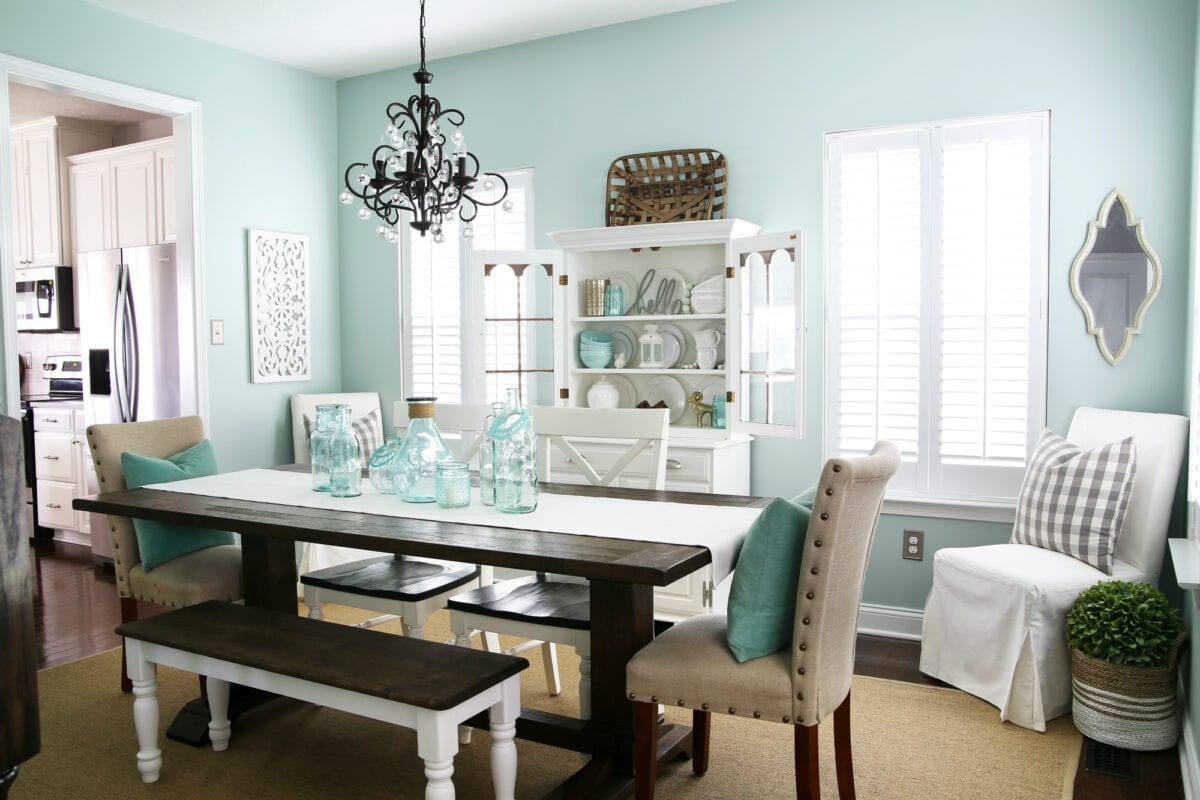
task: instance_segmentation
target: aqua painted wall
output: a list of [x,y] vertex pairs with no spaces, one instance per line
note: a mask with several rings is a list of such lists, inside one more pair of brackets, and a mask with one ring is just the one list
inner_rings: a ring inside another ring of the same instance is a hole
[[[549,246],[549,231],[603,225],[603,189],[609,162],[620,154],[684,146],[709,146],[725,152],[730,164],[730,212],[776,231],[799,227],[806,233],[807,392],[806,436],[803,440],[759,439],[753,445],[752,492],[791,495],[815,481],[821,461],[823,338],[822,136],[828,131],[1040,109],[1051,109],[1051,175],[1048,426],[1064,433],[1075,407],[1086,404],[1152,411],[1184,412],[1191,148],[1196,12],[1195,0],[1165,0],[1131,9],[1117,0],[1002,3],[864,0],[836,3],[788,0],[737,0],[737,2],[433,62],[433,94],[466,111],[468,143],[490,169],[534,166],[539,246]],[[1106,364],[1089,336],[1068,287],[1068,268],[1102,199],[1115,186],[1125,191],[1163,262],[1163,287],[1128,355],[1116,368]],[[394,252],[347,208],[340,214],[345,388],[381,390],[387,407],[400,393],[400,331],[395,309],[399,292]],[[880,526],[865,593],[867,602],[920,609],[930,584],[932,552],[941,546],[1003,542],[1010,529],[1003,525],[885,517]],[[367,155],[385,126],[384,106],[411,93],[410,68],[341,81],[338,86],[338,161],[342,167]],[[900,561],[900,531],[907,526],[927,531],[925,562]],[[437,54],[437,31],[429,30],[431,56]]]
[[[76,0],[0,0],[0,52],[82,73],[202,102],[204,209],[208,316],[225,320],[226,345],[208,347],[210,390],[210,432],[225,470],[291,461],[291,440],[287,398],[296,391],[336,391],[341,385],[337,255],[336,164],[336,84],[332,81],[133,20]],[[313,380],[302,383],[251,384],[245,231],[248,227],[299,233],[310,236]]]

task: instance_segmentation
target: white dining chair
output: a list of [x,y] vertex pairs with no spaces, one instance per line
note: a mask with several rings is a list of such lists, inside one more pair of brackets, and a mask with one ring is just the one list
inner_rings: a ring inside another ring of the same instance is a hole
[[[425,624],[429,615],[443,608],[451,595],[481,583],[491,583],[491,568],[454,562],[403,556],[383,555],[366,551],[337,548],[359,556],[354,559],[302,574],[300,580],[310,618],[323,619],[322,605],[330,602],[377,612],[381,615],[359,623],[358,627],[371,627],[399,617],[406,635],[423,638]],[[477,453],[483,438],[484,420],[491,411],[490,406],[478,404],[438,404],[435,408],[437,423],[455,457],[468,462]],[[396,428],[406,430],[409,423],[407,404],[398,401],[394,406]],[[498,642],[493,635],[485,640],[488,649],[499,650]]]
[[[550,693],[557,694],[561,685],[557,673],[557,661],[552,644],[572,645],[580,657],[580,705],[582,719],[591,717],[590,669],[590,588],[586,582],[542,573],[500,582],[450,597],[451,627],[460,646],[470,646],[469,634],[474,629],[517,636],[542,644]],[[537,436],[539,474],[547,475],[551,447],[560,450],[590,485],[611,486],[619,479],[649,489],[662,489],[665,482],[666,456],[669,417],[666,409],[595,409],[534,406],[532,410],[534,432]],[[630,443],[611,465],[599,468],[580,453],[581,440],[623,441]],[[525,644],[512,649],[518,651],[531,645]]]

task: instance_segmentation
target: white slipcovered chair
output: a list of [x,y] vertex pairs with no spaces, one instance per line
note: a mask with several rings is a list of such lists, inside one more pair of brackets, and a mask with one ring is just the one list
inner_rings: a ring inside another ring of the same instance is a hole
[[1065,632],[1065,618],[1080,592],[1103,579],[1156,583],[1162,566],[1167,530],[1188,431],[1187,419],[1182,416],[1081,407],[1074,416],[1066,439],[1086,451],[1133,435],[1136,452],[1135,474],[1127,512],[1110,575],[1068,555],[1029,545],[1012,543],[964,548],[943,548],[934,555],[933,584],[925,606],[920,671],[977,696],[1000,708],[1000,718],[1037,731],[1046,730],[1046,722],[1071,710],[1071,667]]

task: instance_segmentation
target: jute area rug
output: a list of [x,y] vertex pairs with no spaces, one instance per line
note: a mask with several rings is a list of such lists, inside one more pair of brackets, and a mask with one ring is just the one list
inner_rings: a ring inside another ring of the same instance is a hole
[[[235,724],[230,748],[220,754],[161,738],[163,772],[157,784],[142,785],[134,760],[137,749],[132,720],[132,696],[117,691],[120,649],[40,672],[42,752],[22,766],[10,800],[61,800],[65,798],[188,800],[221,800],[239,798],[423,798],[425,781],[413,731],[287,699],[276,700],[243,715]],[[1067,716],[1054,721],[1044,735],[999,722],[996,708],[960,691],[857,676],[853,683],[852,720],[855,770],[858,798],[943,800],[1058,800],[1070,798],[1081,740]],[[792,730],[786,725],[714,715],[710,769],[702,779],[692,775],[689,762],[677,762],[660,771],[658,798],[794,797]],[[519,773],[517,797],[538,799],[580,767],[584,757],[555,748],[518,741]],[[561,714],[577,714],[578,660],[569,648],[559,648],[564,691],[558,698],[547,695],[539,650],[525,651],[532,667],[523,674],[523,704]],[[458,798],[491,798],[487,733],[476,732],[472,744],[462,748],[454,762]],[[163,732],[176,710],[199,693],[194,675],[159,667],[159,692]],[[825,798],[837,798],[830,720],[821,730],[822,793]],[[441,611],[426,629],[428,639],[449,640],[448,617]],[[362,612],[330,606],[326,618],[343,622],[365,618]],[[669,720],[688,723],[690,712],[669,707]],[[395,621],[376,630],[398,631]]]

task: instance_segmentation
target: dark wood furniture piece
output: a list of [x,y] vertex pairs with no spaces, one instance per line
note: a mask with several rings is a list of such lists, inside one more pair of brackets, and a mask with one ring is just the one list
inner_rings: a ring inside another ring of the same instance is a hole
[[[74,500],[76,509],[206,527],[218,526],[242,534],[245,603],[296,614],[295,542],[299,540],[400,554],[578,576],[590,580],[592,629],[593,652],[592,717],[588,722],[525,708],[516,728],[518,737],[592,755],[591,760],[556,791],[553,797],[623,797],[633,790],[634,707],[625,696],[625,663],[654,636],[652,587],[665,586],[711,562],[708,548],[452,523],[262,503],[138,488]],[[698,506],[697,525],[703,526],[703,506],[759,507],[768,502],[761,498],[628,489],[541,484],[542,492],[671,502]],[[691,752],[691,728],[684,726],[663,726],[658,752],[661,761]],[[487,720],[478,716],[472,724],[485,729]]]
[[493,778],[497,798],[512,798],[517,774],[516,748],[512,741],[519,704],[519,673],[528,667],[526,659],[475,650],[457,653],[444,646],[410,637],[383,636],[349,626],[328,626],[319,621],[226,602],[210,601],[119,626],[116,633],[125,636],[135,694],[134,717],[140,748],[136,761],[145,783],[158,780],[163,755],[157,744],[156,663],[206,673],[213,718],[209,730],[214,750],[226,750],[231,736],[228,708],[230,679],[273,692],[408,727],[417,732],[419,749],[429,780],[426,797],[453,797],[453,759],[458,749],[456,726],[477,713],[489,713],[491,725]]
[[28,542],[30,535],[25,498],[23,439],[21,422],[14,417],[0,416],[0,546],[0,629],[4,634],[0,641],[0,650],[6,654],[0,659],[0,800],[7,797],[9,788],[17,778],[19,764],[40,752],[40,729],[38,703],[35,633]]

